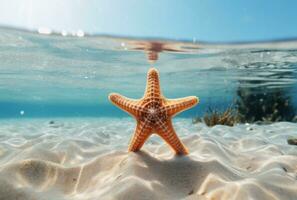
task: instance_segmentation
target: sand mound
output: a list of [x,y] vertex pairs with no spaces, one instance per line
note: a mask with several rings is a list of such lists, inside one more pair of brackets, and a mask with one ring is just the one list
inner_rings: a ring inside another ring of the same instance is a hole
[[[200,125],[194,126],[185,120],[178,121],[176,129],[183,130],[183,141],[189,148],[191,155],[184,157],[174,156],[168,147],[157,137],[153,137],[145,146],[143,151],[136,153],[127,153],[126,148],[133,125],[130,120],[120,120],[112,119],[64,121],[60,119],[64,123],[56,123],[54,127],[46,121],[30,121],[22,122],[8,121],[1,126],[0,133],[0,200],[20,199],[25,200],[58,200],[67,199],[82,200],[105,199],[150,199],[197,199],[201,200],[214,199],[222,200],[237,199],[259,199],[263,200],[280,199],[296,199],[297,193],[297,148],[286,144],[286,138],[297,133],[297,125],[289,123],[280,123],[262,126],[250,125],[240,125],[232,128],[223,126],[218,126],[211,128]],[[114,126],[108,127],[112,122]]]

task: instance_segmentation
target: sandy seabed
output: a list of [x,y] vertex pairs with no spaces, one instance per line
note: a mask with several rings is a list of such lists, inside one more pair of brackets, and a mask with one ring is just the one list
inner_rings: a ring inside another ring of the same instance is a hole
[[238,125],[234,127],[218,126],[209,128],[202,124],[192,125],[190,119],[178,119],[174,121],[175,128],[190,151],[190,155],[180,157],[174,156],[171,150],[161,139],[156,136],[151,137],[140,153],[126,153],[127,146],[134,129],[134,121],[125,118],[60,119],[45,119],[0,120],[0,200],[106,200],[114,200],[118,199],[129,200],[179,199],[198,200],[275,200],[297,200],[297,146],[288,145],[286,141],[289,136],[297,136],[297,124],[282,122],[269,125]]

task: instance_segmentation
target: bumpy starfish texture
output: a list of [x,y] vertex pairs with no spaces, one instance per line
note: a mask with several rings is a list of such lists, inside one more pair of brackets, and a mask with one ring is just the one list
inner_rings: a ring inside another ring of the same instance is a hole
[[141,148],[152,133],[155,133],[165,140],[172,148],[176,154],[189,154],[187,149],[178,137],[173,127],[171,118],[177,114],[194,106],[198,103],[199,99],[195,96],[193,96],[177,99],[167,99],[162,95],[160,86],[159,75],[158,71],[154,68],[152,68],[148,71],[147,78],[147,84],[145,93],[143,97],[139,100],[131,99],[125,97],[121,95],[115,93],[109,94],[109,100],[114,104],[131,115],[136,119],[137,123],[135,131],[130,143],[129,147],[129,151],[133,151],[135,152],[141,149]]

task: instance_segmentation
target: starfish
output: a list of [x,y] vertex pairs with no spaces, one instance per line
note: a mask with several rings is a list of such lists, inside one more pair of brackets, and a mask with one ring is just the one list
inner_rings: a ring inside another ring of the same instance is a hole
[[148,72],[147,77],[147,83],[145,92],[144,97],[138,100],[125,97],[119,94],[113,93],[109,94],[109,100],[114,104],[131,115],[136,119],[137,123],[135,131],[133,136],[130,142],[129,150],[134,152],[139,151],[151,134],[155,133],[165,140],[170,147],[174,150],[176,154],[189,154],[187,149],[178,137],[173,127],[172,122],[172,117],[179,113],[192,107],[196,105],[200,100],[195,96],[191,96],[183,98],[177,99],[167,99],[162,95],[160,86],[159,75],[158,71],[154,68],[150,68]]

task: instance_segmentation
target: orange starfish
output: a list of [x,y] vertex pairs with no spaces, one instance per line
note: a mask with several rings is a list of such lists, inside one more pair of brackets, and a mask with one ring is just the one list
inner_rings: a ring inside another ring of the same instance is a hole
[[156,133],[168,143],[172,148],[176,154],[189,154],[187,149],[180,140],[174,130],[172,123],[171,118],[177,114],[196,105],[199,100],[196,96],[192,96],[178,99],[167,99],[162,95],[160,85],[158,72],[155,68],[151,68],[148,72],[147,77],[147,83],[146,90],[144,95],[142,99],[136,100],[127,98],[118,94],[113,93],[109,95],[109,100],[118,107],[132,115],[136,119],[137,123],[134,135],[130,143],[129,147],[129,151],[138,151],[143,145],[148,138],[152,133]]

